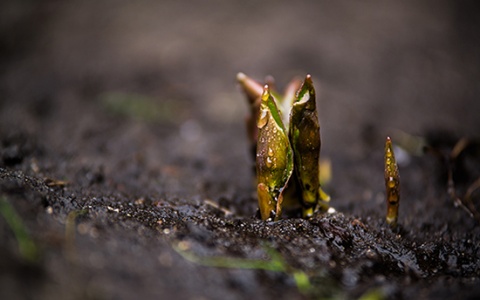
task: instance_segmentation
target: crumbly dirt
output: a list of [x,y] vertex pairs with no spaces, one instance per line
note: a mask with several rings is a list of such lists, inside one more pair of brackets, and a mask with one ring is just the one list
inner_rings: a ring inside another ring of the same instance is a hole
[[[0,299],[277,299],[358,298],[365,294],[374,299],[474,299],[480,297],[480,223],[447,194],[448,156],[462,137],[470,143],[451,165],[457,196],[463,199],[472,183],[480,177],[479,117],[480,39],[477,33],[479,21],[475,4],[443,1],[409,2],[334,2],[304,1],[300,3],[208,1],[200,3],[169,1],[20,2],[11,0],[0,3],[0,199],[13,209],[39,251],[31,260],[19,251],[19,239],[4,215],[0,213]],[[240,70],[259,80],[271,73],[281,89],[292,76],[312,75],[317,90],[322,139],[322,157],[332,163],[332,180],[325,187],[336,213],[318,214],[307,220],[292,216],[273,223],[258,219],[252,164],[243,121],[249,110],[235,83],[235,76]],[[392,230],[384,221],[386,208],[383,175],[383,148],[386,135],[398,142],[405,134],[423,138],[432,148],[426,152],[403,152],[399,161],[402,194],[398,227]],[[280,256],[285,270],[243,269],[242,261],[270,262]],[[295,279],[295,274],[305,274],[311,283],[304,289]],[[471,193],[473,207],[480,211],[480,192]],[[218,264],[227,261],[229,266],[221,268]]]

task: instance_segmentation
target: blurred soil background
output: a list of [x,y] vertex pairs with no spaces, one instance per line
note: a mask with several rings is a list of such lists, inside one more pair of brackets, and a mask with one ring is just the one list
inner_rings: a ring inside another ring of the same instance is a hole
[[[390,230],[384,222],[383,146],[387,134],[400,141],[404,133],[424,139],[446,156],[462,136],[473,141],[454,177],[461,196],[480,175],[478,142],[480,123],[480,17],[477,1],[261,1],[3,1],[0,5],[0,194],[3,209],[0,218],[0,299],[276,299],[357,298],[365,294],[373,298],[464,299],[480,297],[480,224],[447,195],[446,164],[432,155],[403,153],[400,162],[402,197],[398,230]],[[256,197],[244,121],[249,109],[234,79],[240,70],[259,81],[272,74],[281,90],[293,76],[312,75],[317,91],[322,140],[322,157],[332,162],[332,180],[325,188],[331,194],[335,215],[317,215],[309,221],[294,218],[273,223],[261,222],[256,216]],[[290,267],[306,273],[312,282],[307,290],[301,288],[289,271],[279,272],[210,267],[187,261],[174,248],[203,257],[268,259],[265,243],[283,256]],[[13,228],[20,228],[33,246],[25,253],[18,249],[22,239]],[[11,214],[17,216],[17,226],[7,220]]]

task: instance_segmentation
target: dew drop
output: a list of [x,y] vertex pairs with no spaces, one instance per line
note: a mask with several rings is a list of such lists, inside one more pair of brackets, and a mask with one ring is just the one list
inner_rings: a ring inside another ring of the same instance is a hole
[[391,177],[389,177],[388,184],[389,187],[392,188],[395,186],[395,182],[393,178]]
[[257,127],[259,128],[263,128],[268,122],[268,111],[262,109],[257,123]]
[[266,165],[268,168],[272,167],[272,164],[273,162],[270,156],[268,156],[266,160]]
[[386,154],[387,157],[392,157],[393,156],[391,150],[389,149],[387,149]]
[[273,156],[273,152],[274,153],[272,148],[269,147],[268,150],[268,156]]

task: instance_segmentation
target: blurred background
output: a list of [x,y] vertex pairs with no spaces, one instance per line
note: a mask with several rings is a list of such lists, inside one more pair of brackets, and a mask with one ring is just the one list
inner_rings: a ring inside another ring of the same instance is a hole
[[109,91],[135,92],[162,98],[186,98],[207,117],[222,122],[237,122],[247,109],[235,87],[235,73],[242,71],[261,81],[267,75],[273,75],[281,88],[292,77],[311,73],[320,92],[320,111],[326,141],[340,135],[347,139],[355,139],[364,124],[390,126],[416,132],[428,127],[443,127],[467,133],[477,132],[478,119],[480,22],[475,1],[343,1],[339,2],[303,1],[296,3],[279,3],[275,1],[204,1],[197,3],[181,1],[2,1],[0,13],[1,93],[2,102],[33,97],[40,99],[68,89],[81,89],[87,102],[98,93]]
[[[199,255],[211,252],[259,255],[259,241],[272,233],[285,244],[294,261],[316,268],[315,261],[333,268],[348,288],[364,283],[394,286],[405,298],[456,297],[459,291],[470,297],[469,290],[478,281],[477,228],[472,219],[447,196],[445,165],[436,164],[436,157],[403,156],[401,165],[402,191],[399,220],[408,237],[378,238],[379,256],[359,249],[344,252],[337,244],[339,222],[322,223],[291,219],[285,230],[256,221],[257,200],[244,120],[249,110],[235,79],[240,71],[260,81],[272,74],[280,91],[293,76],[312,75],[317,92],[322,138],[322,157],[332,162],[332,181],[325,189],[332,197],[332,205],[347,217],[338,220],[366,222],[366,234],[385,233],[384,143],[388,134],[396,143],[398,131],[422,137],[433,132],[441,139],[449,136],[450,147],[463,136],[480,137],[480,16],[477,1],[416,0],[404,1],[294,1],[206,0],[202,1],[160,0],[85,0],[71,1],[1,0],[0,5],[0,142],[1,194],[4,190],[33,234],[45,247],[45,261],[31,278],[25,275],[24,264],[11,259],[17,245],[6,224],[0,227],[0,235],[6,242],[0,248],[0,294],[31,296],[24,298],[69,299],[73,289],[80,299],[151,297],[209,299],[279,298],[294,299],[286,290],[299,296],[290,278],[196,266],[183,260],[171,248],[168,239],[196,240]],[[77,239],[78,263],[73,265],[65,256],[63,238],[72,212],[89,207],[88,216],[80,217]],[[465,178],[462,188],[478,177],[478,153],[465,160],[476,176]],[[333,249],[307,229],[321,228],[326,234],[332,231]],[[313,243],[295,243],[290,233],[297,231]],[[359,236],[353,245],[368,242]],[[340,256],[328,252],[340,248]],[[234,230],[246,224],[239,234]],[[425,274],[415,272],[425,267]]]
[[[261,82],[266,75],[273,75],[280,90],[294,76],[312,75],[319,94],[319,113],[322,127],[323,153],[360,159],[373,149],[382,150],[384,138],[395,128],[418,136],[431,129],[445,129],[459,136],[478,135],[479,127],[480,23],[476,1],[307,1],[290,2],[266,1],[118,1],[23,1],[5,0],[0,5],[0,111],[4,126],[17,126],[29,132],[48,131],[54,143],[57,130],[69,130],[73,133],[83,128],[81,124],[102,128],[97,116],[89,114],[101,104],[115,111],[132,110],[142,118],[161,119],[157,127],[179,134],[185,143],[177,147],[185,152],[212,151],[205,143],[219,145],[218,156],[228,156],[231,151],[234,159],[247,152],[243,121],[248,109],[235,81],[236,72],[242,71]],[[44,123],[45,119],[54,116],[76,121],[72,124]],[[154,105],[132,108],[132,99],[152,101]],[[216,132],[226,132],[217,139],[207,140],[204,135],[214,136]]]

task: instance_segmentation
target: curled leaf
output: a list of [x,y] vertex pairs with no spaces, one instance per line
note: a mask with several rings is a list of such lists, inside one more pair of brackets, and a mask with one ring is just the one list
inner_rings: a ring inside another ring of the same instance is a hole
[[308,217],[312,215],[318,202],[320,197],[319,164],[321,141],[320,134],[320,129],[316,107],[316,99],[314,86],[310,75],[307,75],[294,100],[290,116],[289,136],[294,153],[295,167],[295,173],[301,188],[301,195],[303,207],[303,213],[304,217]]
[[260,111],[257,123],[258,131],[258,135],[256,155],[257,187],[261,216],[263,220],[270,218],[273,212],[274,219],[279,219],[282,210],[283,192],[293,171],[293,154],[288,137],[276,104],[270,92],[268,85],[266,85],[261,98]]

